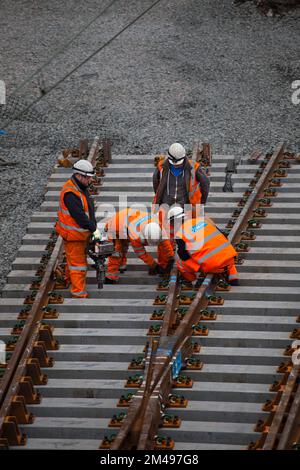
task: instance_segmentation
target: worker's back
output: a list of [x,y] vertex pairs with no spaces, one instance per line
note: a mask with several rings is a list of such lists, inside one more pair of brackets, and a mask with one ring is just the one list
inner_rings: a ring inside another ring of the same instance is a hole
[[182,239],[185,243],[185,248],[190,256],[189,262],[197,271],[199,268],[199,264],[202,272],[213,272],[217,268],[226,265],[226,263],[237,255],[236,251],[227,238],[219,231],[215,225],[202,218],[197,218],[195,219],[190,219],[184,222],[181,229],[176,234],[176,239]]
[[118,238],[123,239],[128,239],[128,227],[140,214],[147,215],[139,210],[129,208],[125,208],[120,211],[115,213],[107,222],[105,228],[107,232],[108,237],[112,239]]

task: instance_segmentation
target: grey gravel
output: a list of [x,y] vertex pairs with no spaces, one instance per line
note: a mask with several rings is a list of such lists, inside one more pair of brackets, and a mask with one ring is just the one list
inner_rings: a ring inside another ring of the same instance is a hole
[[[11,123],[8,130],[14,133],[8,138],[0,138],[0,157],[9,162],[16,162],[15,166],[0,165],[1,186],[0,239],[0,288],[4,283],[33,211],[38,209],[59,148],[63,146],[76,145],[80,138],[107,134],[114,139],[113,153],[143,153],[164,151],[172,141],[179,140],[189,147],[195,138],[211,142],[214,152],[240,155],[247,154],[255,148],[266,150],[279,141],[286,140],[292,149],[299,149],[299,106],[293,105],[291,83],[300,78],[299,41],[299,10],[291,11],[282,18],[270,18],[261,16],[251,1],[238,6],[227,0],[168,0],[163,0],[155,8],[45,97],[24,117]],[[0,0],[0,79],[6,82],[8,96],[75,33],[94,17],[109,2],[92,0],[39,1],[19,0]],[[149,0],[118,0],[112,8],[96,22],[43,72],[46,88],[51,86],[153,2]],[[37,77],[21,89],[30,97],[38,97]]]

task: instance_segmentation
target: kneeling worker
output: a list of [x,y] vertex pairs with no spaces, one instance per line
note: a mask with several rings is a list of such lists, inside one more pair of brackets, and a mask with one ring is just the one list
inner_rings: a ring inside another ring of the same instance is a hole
[[[108,263],[105,283],[110,284],[119,282],[119,273],[126,270],[127,252],[130,243],[135,253],[143,262],[149,266],[149,274],[151,275],[168,273],[171,269],[174,259],[174,252],[171,244],[168,239],[162,240],[162,231],[158,223],[154,222],[151,217],[145,212],[133,209],[126,208],[114,215],[106,224],[107,237],[114,240],[116,252],[108,258]],[[149,245],[157,246],[157,254],[158,258],[157,263],[154,259],[144,248]]]
[[63,237],[67,263],[66,270],[66,281],[71,283],[71,293],[73,298],[85,298],[89,296],[86,290],[86,275],[88,267],[87,262],[86,248],[89,239],[92,234],[95,238],[99,238],[99,233],[96,222],[94,205],[88,191],[88,187],[95,173],[92,164],[86,160],[78,160],[73,167],[73,176],[63,186],[60,195],[58,214],[58,221],[55,226],[57,233]]
[[238,254],[228,239],[218,230],[216,226],[207,219],[198,218],[184,220],[184,210],[180,207],[175,207],[170,210],[168,216],[169,220],[177,225],[178,220],[182,224],[179,230],[176,231],[175,239],[177,244],[179,260],[177,262],[177,267],[186,281],[195,281],[197,272],[208,273],[227,273],[230,284],[234,285],[238,285],[238,275],[233,258]]

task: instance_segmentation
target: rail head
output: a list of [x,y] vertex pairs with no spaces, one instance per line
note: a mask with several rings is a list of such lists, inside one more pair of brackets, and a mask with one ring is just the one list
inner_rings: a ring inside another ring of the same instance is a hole
[[175,322],[175,308],[177,300],[177,296],[180,290],[180,286],[178,274],[177,267],[175,266],[172,271],[170,276],[169,285],[166,304],[164,314],[164,318],[161,330],[161,337],[167,336],[172,333],[172,328]]
[[296,364],[291,370],[285,387],[276,410],[268,433],[262,448],[264,450],[291,450],[295,443],[299,444],[300,434],[300,387],[299,383],[300,369],[300,365]]
[[279,160],[283,157],[284,149],[284,143],[280,143],[276,148],[271,158],[262,173],[259,179],[241,212],[241,213],[237,221],[234,225],[229,234],[228,238],[232,243],[236,243],[240,237],[243,230],[249,217],[256,205],[258,200],[263,194],[264,190],[268,185],[268,181],[271,176],[273,171]]
[[[136,447],[140,445],[141,436],[144,436],[145,443],[149,446],[148,434],[145,423],[148,423],[149,419],[160,420],[160,405],[156,404],[159,397],[159,403],[163,398],[161,391],[156,393],[154,389],[157,383],[157,374],[160,368],[161,362],[167,366],[167,359],[170,351],[163,346],[166,341],[167,335],[171,333],[174,322],[175,305],[177,301],[177,297],[180,287],[176,265],[172,270],[170,277],[169,286],[161,331],[161,335],[158,341],[152,341],[147,353],[143,383],[130,404],[126,417],[118,434],[111,446],[111,450],[130,449],[132,445]],[[151,404],[151,410],[149,410],[149,401]],[[169,343],[166,347],[170,349]],[[153,398],[154,393],[155,399]]]
[[27,318],[21,334],[18,340],[14,351],[11,358],[8,363],[3,377],[0,383],[0,430],[4,420],[8,413],[12,397],[17,394],[19,383],[26,369],[26,363],[32,352],[34,342],[38,339],[40,322],[43,316],[42,308],[45,303],[48,294],[54,282],[52,275],[56,268],[63,249],[62,239],[59,237],[56,243],[45,271],[40,288],[32,305],[31,311]]

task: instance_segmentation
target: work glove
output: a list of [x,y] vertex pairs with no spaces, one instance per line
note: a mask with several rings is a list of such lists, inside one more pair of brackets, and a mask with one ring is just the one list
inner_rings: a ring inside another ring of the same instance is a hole
[[93,232],[92,236],[92,240],[95,241],[100,241],[101,239],[101,235],[102,237],[100,230],[98,228]]

